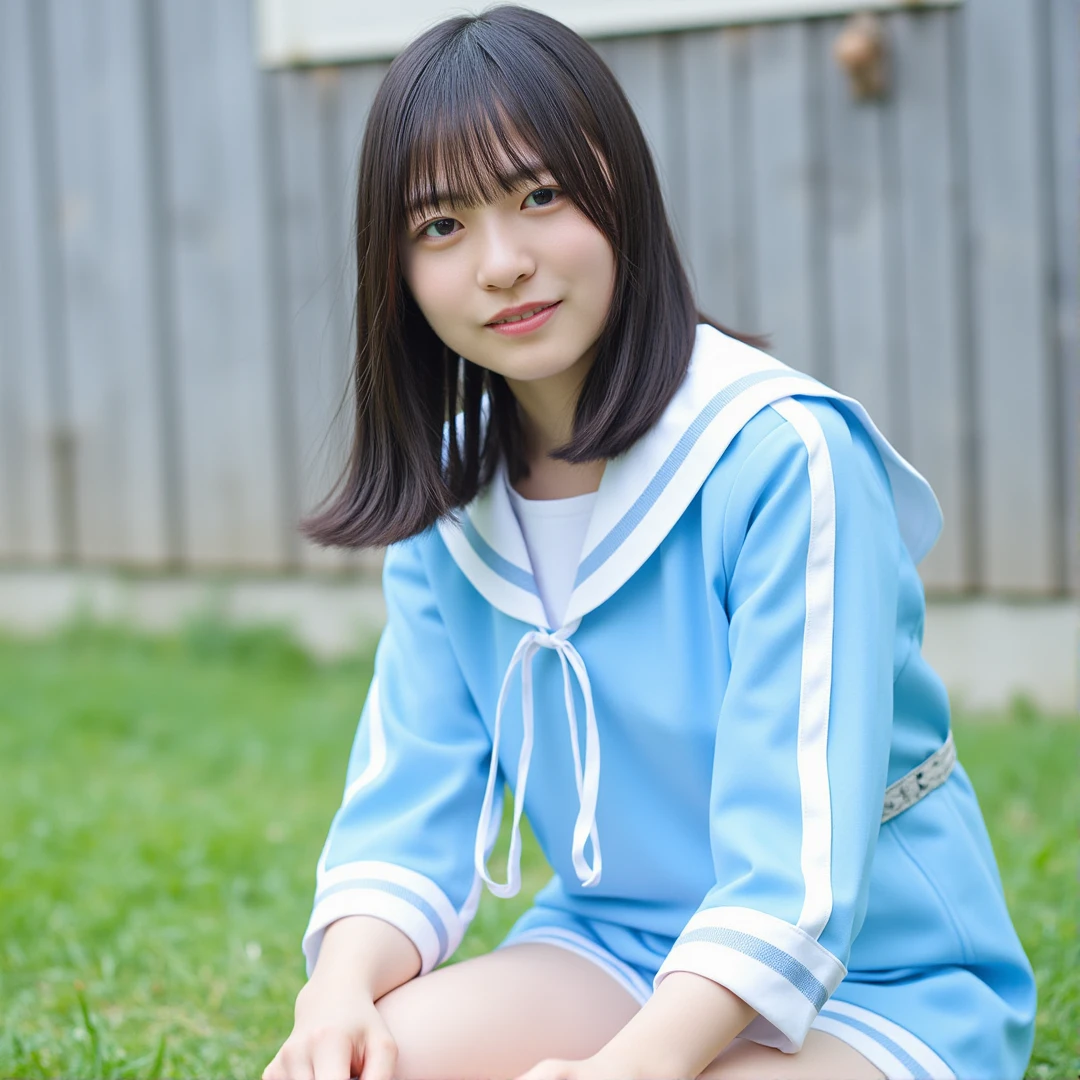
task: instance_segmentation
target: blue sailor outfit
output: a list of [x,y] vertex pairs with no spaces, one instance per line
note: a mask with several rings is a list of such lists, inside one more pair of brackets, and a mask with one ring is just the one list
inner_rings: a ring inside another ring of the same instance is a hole
[[[507,897],[520,889],[520,819],[524,809],[555,874],[504,942],[546,941],[588,956],[642,1001],[670,971],[691,971],[729,987],[759,1013],[741,1036],[794,1053],[813,1026],[845,1040],[891,1077],[1021,1077],[1031,1052],[1035,999],[1031,968],[1010,922],[993,854],[972,787],[952,748],[946,690],[920,654],[925,604],[915,566],[938,537],[941,513],[929,486],[888,444],[858,403],[708,326],[700,325],[687,377],[652,431],[604,469],[564,620],[550,627],[503,475],[455,517],[387,551],[384,579],[388,618],[350,760],[345,793],[320,859],[314,908],[303,943],[310,971],[328,923],[350,914],[373,914],[397,926],[417,945],[425,973],[454,953],[475,913],[482,886]],[[513,790],[513,828],[505,883],[494,880],[486,867],[501,819],[503,783]]]

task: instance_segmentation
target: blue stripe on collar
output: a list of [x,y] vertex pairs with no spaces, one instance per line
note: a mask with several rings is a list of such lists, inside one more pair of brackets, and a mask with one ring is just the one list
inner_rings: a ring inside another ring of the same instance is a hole
[[484,540],[467,514],[462,514],[462,526],[464,534],[473,550],[491,570],[510,583],[523,590],[539,598],[539,591],[533,574],[511,562],[496,551]]
[[682,436],[641,494],[618,522],[581,562],[575,581],[575,587],[583,582],[608,560],[637,526],[675,475],[692,448],[719,412],[746,389],[764,380],[780,377],[798,376],[813,381],[810,376],[788,369],[771,369],[752,373],[736,380],[715,395],[704,407]]

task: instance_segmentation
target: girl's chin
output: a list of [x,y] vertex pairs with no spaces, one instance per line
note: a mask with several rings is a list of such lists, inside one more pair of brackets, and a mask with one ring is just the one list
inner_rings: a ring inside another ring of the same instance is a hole
[[483,329],[478,340],[474,337],[470,347],[463,349],[450,348],[479,366],[516,382],[533,382],[562,375],[577,366],[595,342],[596,336],[545,335],[543,331],[519,336],[505,336]]

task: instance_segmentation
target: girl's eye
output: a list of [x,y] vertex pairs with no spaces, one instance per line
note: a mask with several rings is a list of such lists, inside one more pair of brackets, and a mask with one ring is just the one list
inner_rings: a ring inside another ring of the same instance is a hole
[[545,206],[550,205],[558,196],[558,192],[556,188],[546,187],[531,192],[526,198],[525,203],[528,204],[528,200],[532,199],[536,200],[534,206]]
[[[446,238],[455,234],[460,223],[454,218],[440,218],[431,221],[420,229],[420,236],[432,239]],[[551,187],[543,187],[535,190],[525,197],[524,206],[528,208],[541,208],[550,205],[559,198],[561,194],[557,188]],[[532,205],[528,200],[533,200]]]
[[[447,218],[440,218],[431,222],[421,230],[422,235],[434,238],[441,238],[449,236],[453,234],[453,226],[458,224],[455,219]],[[436,232],[430,232],[433,228]]]

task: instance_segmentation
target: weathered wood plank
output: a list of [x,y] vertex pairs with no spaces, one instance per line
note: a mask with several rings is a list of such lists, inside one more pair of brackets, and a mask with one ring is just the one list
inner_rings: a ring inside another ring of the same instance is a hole
[[65,346],[76,457],[76,512],[80,559],[160,564],[167,553],[160,372],[155,347],[158,336],[155,317],[148,133],[151,129],[143,58],[142,5],[136,0],[87,3],[82,0],[53,0],[49,23],[55,84],[60,239],[66,298]]
[[[7,325],[8,317],[4,300],[13,290],[14,262],[8,242],[0,250],[0,560],[9,559],[14,554],[19,523],[18,518],[16,475],[20,462],[19,422],[21,417],[16,368]],[[0,228],[6,237],[10,198],[6,193],[3,163],[7,160],[4,117],[0,111]],[[0,14],[0,33],[4,32],[6,25]],[[5,88],[0,81],[0,93]],[[0,52],[0,66],[4,62]]]
[[[306,413],[304,405],[312,379],[323,359],[329,308],[326,258],[320,226],[321,180],[324,168],[320,84],[324,71],[309,73],[286,71],[270,76],[269,89],[276,118],[277,136],[274,166],[277,176],[279,202],[275,215],[280,224],[281,296],[278,330],[284,339],[287,384],[297,488],[286,508],[287,517],[295,522],[300,516],[300,499],[311,462],[299,430]],[[299,542],[299,562],[306,564],[304,541]]]
[[1066,585],[1074,595],[1080,596],[1080,345],[1078,341],[1080,278],[1080,200],[1077,193],[1080,186],[1080,6],[1073,0],[1049,0],[1050,88],[1053,125],[1051,131],[1053,154],[1053,231],[1056,263],[1054,305],[1057,358],[1057,397],[1060,404],[1060,476],[1064,513],[1062,546],[1064,550]]
[[[16,116],[29,102],[29,92],[20,93],[15,84],[15,76],[20,73],[12,61],[12,52],[27,53],[26,29],[16,20],[26,13],[12,4],[0,5],[0,99],[6,107],[0,109],[0,233],[4,238],[0,251],[0,560],[19,556],[25,520],[21,479],[23,468],[26,411],[22,393],[23,370],[19,358],[22,352],[16,340],[15,313],[8,310],[20,275],[16,273],[17,255],[14,240],[13,223],[17,216],[10,163],[27,156],[27,146],[15,143]],[[23,123],[22,131],[32,130],[32,125]]]
[[1059,575],[1061,528],[1055,494],[1054,445],[1053,357],[1046,326],[1046,287],[1052,255],[1046,248],[1043,219],[1047,167],[1040,111],[1040,55],[1035,6],[1007,0],[983,0],[965,5],[958,14],[963,30],[971,184],[973,321],[975,328],[975,388],[979,439],[980,529],[983,542],[983,586],[997,592],[1037,593],[1055,592],[1063,584]]
[[[330,463],[326,450],[332,412],[326,396],[328,376],[342,366],[333,314],[338,282],[325,224],[328,161],[328,98],[336,98],[339,73],[335,68],[308,72],[282,72],[272,78],[279,126],[279,152],[276,164],[280,172],[282,203],[280,209],[285,263],[283,332],[287,351],[287,380],[297,460],[297,501],[289,508],[294,527],[303,512],[310,510],[310,491],[327,487],[334,478],[326,475]],[[304,567],[341,567],[341,557],[300,539],[299,560]]]
[[274,407],[273,428],[279,472],[280,521],[283,567],[291,571],[300,568],[302,540],[296,528],[299,515],[300,464],[294,404],[292,398],[292,366],[290,320],[290,282],[292,262],[288,241],[287,209],[288,205],[284,121],[273,75],[265,73],[259,79],[260,118],[262,125],[266,212],[266,241],[269,270],[268,280],[270,331],[272,403]]
[[754,180],[752,143],[753,127],[749,97],[750,91],[750,38],[746,28],[731,28],[727,39],[730,43],[733,143],[734,155],[730,165],[736,209],[735,247],[736,269],[735,307],[738,328],[750,332],[762,332],[757,292],[757,278],[753,261],[756,256],[756,238],[754,230]]
[[886,436],[895,436],[894,413],[888,366],[891,347],[888,332],[890,314],[885,289],[886,272],[885,195],[882,170],[883,114],[886,103],[854,101],[846,76],[833,59],[831,48],[844,23],[827,19],[818,28],[815,63],[819,65],[823,79],[825,188],[829,333],[829,377],[836,388],[862,401]]
[[662,34],[655,39],[655,46],[659,54],[660,85],[656,89],[660,108],[662,137],[657,151],[654,155],[662,187],[667,215],[679,251],[684,259],[690,238],[699,226],[689,211],[688,168],[688,147],[697,137],[697,132],[691,133],[688,113],[681,85],[684,51],[691,34]]
[[821,248],[815,189],[816,168],[812,110],[817,103],[813,95],[809,27],[805,22],[754,27],[750,31],[750,82],[748,94],[751,122],[749,154],[752,165],[749,215],[755,245],[748,269],[754,276],[760,331],[769,335],[771,349],[778,357],[800,369],[825,378],[814,344],[823,312],[817,311],[814,277],[822,271],[815,258]]
[[736,156],[733,52],[746,34],[711,30],[679,37],[678,107],[685,113],[686,130],[694,134],[686,140],[683,185],[685,191],[681,229],[686,267],[693,280],[699,309],[733,328],[737,328],[738,223],[735,187],[732,166]]
[[974,481],[967,454],[970,438],[969,388],[964,381],[966,337],[960,276],[965,270],[958,241],[955,193],[959,178],[955,175],[952,150],[956,121],[950,109],[947,13],[911,13],[898,16],[889,25],[899,148],[897,158],[901,240],[899,247],[903,316],[902,361],[907,370],[909,441],[904,453],[932,484],[943,509],[945,524],[941,538],[920,569],[924,583],[931,589],[958,591],[974,586],[970,549],[969,485]]
[[[907,457],[911,453],[910,378],[908,351],[906,280],[904,274],[904,227],[902,207],[899,95],[894,89],[880,107],[879,150],[882,201],[883,303],[885,315],[884,329],[886,342],[885,375],[890,408],[888,420],[890,436],[895,446]],[[886,39],[894,43],[890,51],[895,52],[896,18],[891,15],[882,21]]]
[[262,82],[254,63],[250,13],[246,4],[196,0],[178,5],[158,0],[159,49],[165,72],[164,104],[167,141],[171,278],[174,284],[175,353],[187,559],[194,565],[282,566],[287,553],[283,463],[279,455],[280,395],[271,330],[266,137]]
[[46,72],[35,64],[44,51],[43,9],[30,0],[10,0],[0,5],[0,224],[4,253],[0,266],[0,473],[3,477],[0,508],[0,556],[44,563],[70,554],[70,537],[64,535],[62,457],[65,451],[64,396],[58,382],[56,338],[49,338],[48,321],[63,318],[62,299],[54,290],[55,226],[51,202],[52,178],[46,175],[50,157],[41,144],[50,135]]

